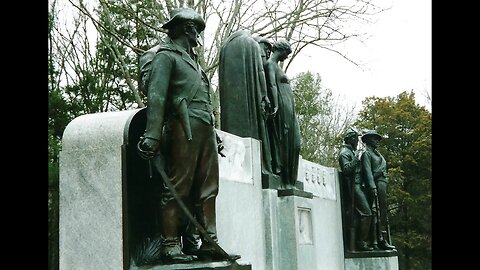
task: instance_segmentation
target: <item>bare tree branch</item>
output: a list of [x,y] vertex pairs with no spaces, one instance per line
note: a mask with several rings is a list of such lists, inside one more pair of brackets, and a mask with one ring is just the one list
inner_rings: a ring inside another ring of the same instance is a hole
[[[145,51],[132,45],[127,42],[116,34],[114,30],[108,28],[101,23],[92,16],[89,11],[82,7],[80,7],[72,2],[71,0],[68,0],[71,4],[81,12],[90,18],[99,32],[104,31],[108,33],[108,34],[112,36],[120,42],[131,49],[135,52],[139,54],[144,52]],[[105,3],[104,1],[100,0],[100,3]]]
[[[67,0],[79,13],[89,17],[101,39],[111,52],[122,72],[126,85],[134,95],[136,101],[141,107],[141,98],[132,80],[136,75],[133,70],[132,61],[147,48],[151,48],[158,43],[158,35],[165,35],[166,31],[159,26],[167,20],[172,9],[177,7],[186,6],[194,8],[205,18],[207,25],[204,34],[205,45],[197,50],[200,62],[214,86],[217,72],[220,49],[226,39],[235,31],[241,29],[250,30],[252,34],[262,36],[273,41],[282,38],[288,39],[292,47],[292,54],[284,64],[286,70],[303,50],[309,47],[313,47],[334,52],[356,66],[361,66],[344,52],[340,51],[336,45],[353,38],[362,38],[361,34],[354,31],[352,27],[346,27],[348,22],[363,23],[367,22],[377,14],[385,10],[374,4],[377,0],[352,1],[348,0],[293,0],[289,1],[277,0],[165,0],[156,1],[152,0],[119,0],[113,1],[99,0],[100,5],[103,9],[102,18],[98,19],[81,4],[77,4],[72,0]],[[75,63],[60,60],[68,56],[64,53],[59,55],[57,64],[74,70]],[[63,76],[72,82],[76,76],[64,72]],[[57,49],[75,46],[66,42]],[[77,52],[69,52],[74,57],[81,60]],[[112,25],[112,19],[123,24],[125,25]],[[140,39],[138,29],[143,30],[142,34],[145,40]],[[83,51],[88,52],[86,44],[82,44]],[[120,43],[109,41],[106,37],[110,37]],[[134,34],[128,33],[133,28]],[[100,85],[106,85],[103,80]],[[91,59],[92,55],[85,56]],[[64,37],[65,40],[72,37]]]

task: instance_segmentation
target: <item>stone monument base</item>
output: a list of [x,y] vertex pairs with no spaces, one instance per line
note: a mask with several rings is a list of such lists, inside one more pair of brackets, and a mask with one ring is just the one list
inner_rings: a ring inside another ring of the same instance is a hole
[[277,191],[278,197],[291,196],[295,196],[302,197],[310,199],[314,198],[312,193],[301,190],[295,189],[285,189],[283,190],[279,190]]
[[201,262],[183,263],[163,265],[151,266],[144,266],[140,267],[132,266],[129,270],[185,270],[189,269],[200,270],[252,270],[251,264],[245,262],[239,261],[233,263],[226,261],[222,261],[218,262]]
[[[284,188],[281,181],[280,176],[273,174],[266,174],[262,172],[261,176],[262,182],[262,188],[265,189],[274,189],[279,190]],[[299,190],[304,190],[304,186],[303,182],[299,181],[295,181],[295,188]]]
[[345,270],[364,270],[368,269],[385,270],[399,270],[398,263],[397,250],[391,251],[383,251],[361,252],[345,252]]
[[262,173],[261,178],[262,176],[262,188],[265,189],[279,189],[281,186],[281,181],[279,176],[274,174],[268,174]]

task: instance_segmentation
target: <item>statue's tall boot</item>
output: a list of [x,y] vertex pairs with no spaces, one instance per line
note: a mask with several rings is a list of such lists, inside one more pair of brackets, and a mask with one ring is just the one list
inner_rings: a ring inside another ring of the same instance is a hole
[[369,246],[373,248],[374,250],[378,250],[379,249],[378,244],[378,231],[376,214],[377,213],[373,212],[373,216],[369,227],[369,232],[368,236],[369,242]]
[[180,220],[179,219],[181,213],[178,204],[174,201],[169,201],[162,207],[161,216],[162,225],[161,228],[162,235],[161,250],[160,252],[162,260],[169,263],[173,263],[188,262],[193,260],[196,258],[194,256],[183,253],[181,247],[180,239],[178,236],[178,228]]
[[386,180],[381,180],[384,178],[380,178],[377,183],[378,193],[378,200],[380,215],[380,219],[379,221],[377,234],[378,236],[378,247],[382,250],[392,250],[396,247],[392,245],[386,240],[386,225],[388,224],[388,220],[387,215],[388,215],[387,208],[388,205],[386,199],[386,191],[387,185]]
[[197,229],[192,223],[190,223],[187,228],[185,233],[182,238],[182,251],[186,254],[192,255],[196,255],[200,247],[201,243],[201,241],[199,233]]
[[382,230],[381,235],[382,233],[382,239],[380,240],[378,245],[380,249],[385,250],[393,250],[397,248],[386,241],[386,237],[387,231]]
[[372,251],[373,249],[374,248],[368,246],[367,241],[371,223],[371,217],[369,216],[365,216],[359,218],[357,229],[357,233],[356,238],[357,236],[356,246],[356,250],[359,251]]
[[395,246],[389,244],[386,239],[386,230],[384,229],[385,225],[385,221],[382,219],[376,227],[377,227],[377,234],[378,244],[378,248],[382,250],[394,250],[395,248]]

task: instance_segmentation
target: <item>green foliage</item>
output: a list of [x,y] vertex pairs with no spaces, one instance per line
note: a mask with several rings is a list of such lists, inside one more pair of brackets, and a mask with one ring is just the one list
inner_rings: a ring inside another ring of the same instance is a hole
[[399,251],[400,269],[431,269],[431,197],[432,169],[431,165],[432,123],[431,113],[421,106],[415,104],[414,92],[403,92],[394,98],[390,97],[383,98],[371,97],[364,100],[362,110],[356,123],[359,128],[374,129],[385,137],[379,144],[379,151],[384,155],[388,165],[389,181],[389,187],[390,221],[393,240]]
[[295,108],[299,123],[302,137],[301,154],[304,159],[327,166],[337,167],[336,155],[337,147],[341,138],[341,132],[351,121],[349,117],[343,118],[340,114],[336,114],[339,110],[339,106],[334,99],[332,93],[329,89],[322,88],[321,83],[321,78],[319,74],[314,75],[310,72],[300,73],[292,82],[292,87],[295,97]]

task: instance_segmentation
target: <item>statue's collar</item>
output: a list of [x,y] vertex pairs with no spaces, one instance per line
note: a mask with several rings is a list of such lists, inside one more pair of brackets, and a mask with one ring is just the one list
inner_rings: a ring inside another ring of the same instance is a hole
[[167,37],[165,43],[172,49],[180,52],[190,56],[192,59],[196,61],[197,57],[197,55],[192,49],[192,53],[191,54],[187,52],[187,50],[183,47],[177,44],[169,37]]

